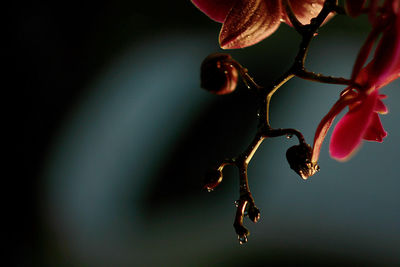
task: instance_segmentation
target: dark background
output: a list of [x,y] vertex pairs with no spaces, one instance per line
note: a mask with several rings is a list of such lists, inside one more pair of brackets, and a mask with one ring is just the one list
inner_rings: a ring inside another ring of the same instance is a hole
[[[14,150],[18,164],[9,199],[12,230],[8,232],[13,262],[18,266],[234,266],[243,264],[253,266],[278,265],[399,265],[400,236],[399,183],[396,165],[399,148],[398,105],[398,81],[384,89],[389,96],[386,102],[391,112],[382,119],[389,135],[383,144],[366,143],[355,157],[346,163],[338,163],[328,157],[327,141],[321,152],[321,172],[305,183],[290,170],[284,158],[285,150],[295,142],[287,139],[268,140],[260,149],[249,168],[250,182],[256,201],[262,212],[262,221],[256,225],[246,222],[252,233],[248,245],[239,246],[233,231],[234,201],[238,196],[235,169],[227,169],[222,186],[211,194],[201,191],[203,173],[220,159],[240,153],[250,141],[255,129],[253,98],[240,83],[238,92],[224,97],[212,96],[199,89],[198,71],[202,59],[210,53],[219,51],[217,37],[220,25],[211,21],[188,1],[142,2],[138,5],[135,1],[90,2],[86,1],[52,2],[37,1],[11,4],[6,7],[5,23],[6,47],[2,52],[8,68],[5,77],[17,97],[12,119],[21,135]],[[275,127],[295,127],[302,131],[310,143],[318,122],[330,108],[343,88],[293,80],[273,98],[271,121]],[[355,20],[337,17],[324,27],[311,48],[308,66],[315,71],[348,77],[356,54],[369,29],[365,17]],[[266,84],[280,75],[293,60],[299,39],[295,32],[283,24],[278,32],[260,44],[247,49],[231,51],[234,57],[249,69],[260,84]]]
[[[183,26],[187,32],[198,24],[192,14],[177,11],[182,3],[176,2],[142,3],[138,4],[134,1],[115,1],[111,2],[93,1],[67,1],[62,3],[47,1],[23,1],[25,2],[6,4],[6,34],[11,42],[3,54],[10,64],[7,69],[12,75],[12,84],[18,96],[16,119],[19,128],[22,124],[22,139],[17,146],[23,165],[18,171],[20,177],[14,203],[18,204],[13,210],[14,218],[17,218],[18,230],[12,238],[18,246],[22,245],[24,254],[16,256],[18,260],[28,264],[33,257],[41,263],[43,240],[43,220],[38,214],[38,201],[42,198],[40,187],[44,159],[67,114],[73,110],[91,79],[125,48],[134,45],[147,36],[164,32],[165,30]],[[180,19],[165,14],[165,9],[180,15]],[[185,3],[186,9],[192,4]]]

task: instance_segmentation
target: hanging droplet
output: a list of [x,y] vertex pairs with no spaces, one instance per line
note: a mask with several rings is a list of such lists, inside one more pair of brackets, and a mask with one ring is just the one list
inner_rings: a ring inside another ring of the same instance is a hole
[[207,191],[210,192],[214,191],[215,190],[211,188],[207,188]]
[[238,240],[240,245],[242,245],[248,241],[247,236],[245,235],[241,236],[238,236]]
[[239,201],[237,199],[234,203],[234,204],[236,207],[237,209],[239,206]]
[[291,139],[293,136],[293,134],[287,134],[286,137],[287,139]]

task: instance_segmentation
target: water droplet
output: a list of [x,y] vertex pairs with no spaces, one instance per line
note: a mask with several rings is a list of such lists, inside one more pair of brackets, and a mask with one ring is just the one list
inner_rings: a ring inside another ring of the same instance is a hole
[[248,241],[247,236],[245,235],[241,236],[238,236],[238,238],[240,245],[242,245]]
[[287,134],[286,137],[287,139],[291,139],[293,136],[293,134]]
[[209,192],[212,192],[214,190],[211,188],[207,188],[208,193]]
[[234,203],[237,208],[239,205],[239,201],[237,199]]
[[314,33],[313,35],[314,37],[318,36],[318,33]]

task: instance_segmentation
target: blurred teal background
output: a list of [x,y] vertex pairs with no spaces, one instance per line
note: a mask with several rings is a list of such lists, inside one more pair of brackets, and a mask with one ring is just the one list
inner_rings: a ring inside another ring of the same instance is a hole
[[[17,187],[19,193],[13,211],[16,230],[13,236],[14,258],[17,266],[349,266],[400,266],[400,182],[397,165],[400,145],[399,106],[399,80],[381,90],[389,96],[385,101],[391,113],[381,117],[388,135],[382,144],[367,142],[349,162],[339,163],[328,157],[328,140],[322,148],[320,160],[321,172],[305,182],[289,168],[285,158],[285,151],[297,142],[284,138],[266,140],[256,154],[249,167],[250,187],[262,214],[261,221],[254,225],[246,219],[245,223],[251,232],[248,244],[240,246],[232,227],[239,187],[236,169],[226,169],[224,182],[213,193],[206,193],[201,187],[204,172],[220,159],[237,155],[247,146],[255,132],[255,100],[240,83],[238,91],[229,96],[213,96],[199,88],[199,66],[207,54],[219,51],[217,40],[220,25],[210,20],[188,1],[136,3],[128,0],[93,4],[88,2],[48,3],[44,2],[10,7],[9,26],[19,52],[13,66],[21,78],[15,82],[22,94],[24,134],[23,140],[23,184]],[[292,127],[301,130],[310,144],[320,119],[329,111],[343,87],[293,79],[273,96],[271,122],[274,127]],[[312,44],[306,65],[310,70],[338,76],[349,77],[356,54],[369,30],[366,18],[353,19],[337,16],[325,26]],[[283,24],[276,33],[258,45],[240,50],[229,51],[240,63],[247,67],[258,83],[266,85],[285,71],[293,60],[300,39],[294,30]]]

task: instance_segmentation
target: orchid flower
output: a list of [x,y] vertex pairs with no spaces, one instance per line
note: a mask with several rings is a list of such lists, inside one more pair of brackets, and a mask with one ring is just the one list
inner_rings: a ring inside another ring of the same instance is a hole
[[[350,86],[344,90],[339,99],[320,123],[315,134],[312,158],[312,162],[317,162],[322,143],[335,117],[348,105],[349,110],[337,124],[332,134],[329,150],[332,157],[338,160],[345,160],[349,158],[360,145],[362,140],[382,142],[383,139],[387,134],[383,128],[378,113],[383,114],[387,113],[387,109],[381,100],[386,96],[379,94],[379,89],[391,82],[400,76],[400,11],[399,13],[400,0],[385,1],[383,14],[374,21],[374,27],[360,51],[353,69],[352,80],[359,86]],[[382,35],[371,61],[363,68],[374,43],[382,32]]]
[[[191,0],[199,9],[212,19],[223,24],[220,32],[219,39],[221,48],[226,49],[234,49],[247,47],[256,44],[269,36],[277,30],[282,21],[291,26],[287,13],[283,7],[282,0]],[[289,0],[290,5],[298,21],[303,24],[309,24],[312,18],[318,15],[324,4],[324,0]]]
[[[352,18],[366,13],[372,28],[356,59],[350,79],[335,77],[307,71],[304,65],[310,43],[323,23],[336,13],[343,14],[343,9],[338,0],[191,0],[193,4],[212,19],[223,24],[219,36],[220,47],[224,49],[233,49],[246,47],[256,44],[275,32],[282,22],[294,27],[302,38],[296,57],[291,67],[280,77],[267,87],[259,86],[249,74],[247,69],[242,66],[229,55],[218,53],[208,56],[202,63],[200,76],[202,88],[219,95],[231,93],[236,87],[239,75],[247,86],[255,94],[258,106],[257,119],[257,133],[246,149],[236,157],[224,159],[206,174],[205,188],[209,191],[213,190],[223,181],[223,170],[225,166],[236,166],[239,172],[239,189],[240,197],[236,202],[236,216],[233,224],[240,244],[247,242],[248,230],[242,222],[247,215],[251,221],[256,222],[260,219],[260,212],[250,191],[248,179],[248,164],[263,141],[268,138],[282,136],[296,136],[300,143],[287,149],[286,157],[290,167],[305,180],[320,170],[317,162],[322,144],[336,116],[348,107],[348,111],[337,124],[332,134],[330,145],[330,155],[337,160],[345,160],[358,149],[363,140],[382,142],[387,134],[382,125],[379,115],[387,113],[387,109],[382,100],[387,96],[380,94],[380,89],[400,76],[400,0],[347,0],[345,9]],[[280,87],[295,76],[308,80],[349,86],[340,94],[339,99],[319,124],[315,134],[313,148],[308,144],[301,132],[291,128],[272,128],[269,121],[271,97]],[[376,46],[373,57],[370,53]]]

